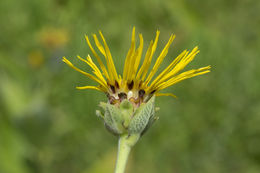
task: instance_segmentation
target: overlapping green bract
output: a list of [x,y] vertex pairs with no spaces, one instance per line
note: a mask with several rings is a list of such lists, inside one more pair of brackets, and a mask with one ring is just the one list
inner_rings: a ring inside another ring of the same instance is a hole
[[131,102],[126,99],[125,100],[121,102],[119,106],[111,105],[113,104],[101,102],[100,106],[104,109],[104,115],[99,111],[97,111],[97,115],[103,118],[106,128],[112,133],[116,135],[128,134],[129,135],[142,135],[153,123],[157,118],[155,116],[155,108],[154,104],[155,100],[155,96],[154,96],[150,98],[148,102],[144,103],[142,103],[136,110],[133,106]]

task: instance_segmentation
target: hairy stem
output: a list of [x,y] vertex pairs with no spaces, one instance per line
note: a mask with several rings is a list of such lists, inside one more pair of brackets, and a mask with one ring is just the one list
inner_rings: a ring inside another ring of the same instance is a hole
[[127,134],[120,136],[118,146],[118,153],[117,158],[115,172],[113,173],[124,173],[128,158],[130,152],[132,147],[133,147],[138,140],[139,139],[139,135],[134,135],[130,136]]

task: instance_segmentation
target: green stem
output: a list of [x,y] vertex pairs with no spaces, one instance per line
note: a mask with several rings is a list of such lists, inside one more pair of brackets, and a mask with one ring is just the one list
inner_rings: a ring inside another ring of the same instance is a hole
[[127,135],[124,135],[120,136],[118,146],[118,153],[117,158],[115,172],[113,173],[124,173],[125,169],[129,154],[131,150],[131,149],[135,144],[138,140],[139,139],[139,135],[134,135],[130,136],[126,134]]

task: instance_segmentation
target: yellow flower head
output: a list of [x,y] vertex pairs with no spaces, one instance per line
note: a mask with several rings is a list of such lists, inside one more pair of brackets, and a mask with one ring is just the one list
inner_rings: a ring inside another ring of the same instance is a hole
[[135,37],[135,26],[132,31],[131,47],[130,48],[125,59],[123,75],[118,75],[109,48],[103,35],[100,30],[99,32],[102,42],[100,42],[96,34],[93,34],[93,38],[96,46],[100,52],[104,57],[106,61],[106,66],[102,61],[100,57],[91,44],[88,36],[85,36],[88,45],[91,51],[97,60],[99,65],[99,67],[94,63],[89,54],[85,59],[78,56],[77,58],[90,66],[93,70],[93,74],[87,73],[76,67],[67,59],[63,56],[63,61],[74,69],[95,81],[100,85],[96,86],[87,86],[77,87],[77,89],[94,89],[106,93],[111,104],[120,104],[122,100],[127,99],[137,107],[142,103],[147,101],[154,95],[159,96],[163,95],[176,97],[170,93],[160,93],[160,91],[185,79],[204,74],[210,72],[210,66],[203,67],[198,69],[193,69],[185,72],[179,73],[189,63],[194,59],[195,55],[199,53],[198,47],[196,47],[190,52],[185,50],[172,61],[159,75],[155,77],[157,71],[163,60],[166,56],[169,48],[175,37],[172,33],[169,40],[157,58],[153,68],[149,71],[154,53],[155,53],[160,32],[157,30],[155,39],[151,41],[147,50],[142,64],[140,65],[143,49],[143,38],[142,34],[139,34],[140,43],[138,48],[136,48]]

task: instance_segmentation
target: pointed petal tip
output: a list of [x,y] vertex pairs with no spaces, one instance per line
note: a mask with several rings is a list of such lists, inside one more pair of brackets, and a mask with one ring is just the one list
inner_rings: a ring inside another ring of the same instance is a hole
[[79,90],[83,90],[87,88],[83,87],[76,86],[75,88]]
[[101,37],[103,37],[102,31],[100,30],[98,31]]
[[86,41],[89,42],[89,38],[87,34],[84,35]]
[[179,98],[175,95],[171,93],[157,93],[156,96],[170,96],[176,99],[177,99]]
[[211,65],[207,65],[209,66],[202,67],[201,69],[207,71],[208,69],[208,72],[210,68],[211,70]]
[[63,58],[62,56],[62,61],[66,63],[70,60],[66,59],[65,55]]

